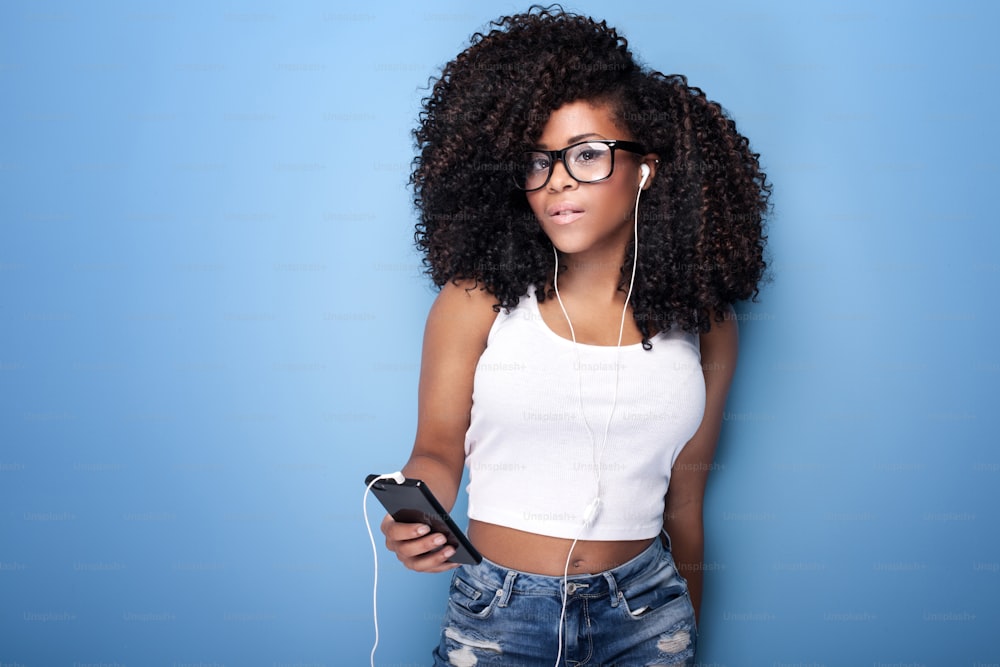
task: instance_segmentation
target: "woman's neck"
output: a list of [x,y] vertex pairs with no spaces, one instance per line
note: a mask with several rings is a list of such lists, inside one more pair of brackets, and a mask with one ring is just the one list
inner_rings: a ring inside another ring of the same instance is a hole
[[622,278],[623,252],[613,253],[591,253],[568,255],[560,255],[559,260],[560,267],[566,267],[559,273],[559,291],[561,295],[583,300],[597,306],[615,303],[624,305],[625,293],[618,288]]

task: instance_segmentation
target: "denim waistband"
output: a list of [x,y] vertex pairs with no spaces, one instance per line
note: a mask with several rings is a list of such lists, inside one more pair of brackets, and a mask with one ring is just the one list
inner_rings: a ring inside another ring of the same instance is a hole
[[[656,568],[663,554],[668,549],[658,537],[642,552],[622,565],[596,574],[576,574],[565,577],[567,596],[590,597],[609,597],[616,604],[619,589],[628,585],[631,580],[645,576],[648,571]],[[564,577],[560,575],[543,575],[524,572],[502,566],[484,558],[479,565],[464,565],[459,569],[464,575],[474,579],[486,587],[497,590],[502,596],[501,605],[505,605],[512,593],[527,595],[551,595],[562,596]]]

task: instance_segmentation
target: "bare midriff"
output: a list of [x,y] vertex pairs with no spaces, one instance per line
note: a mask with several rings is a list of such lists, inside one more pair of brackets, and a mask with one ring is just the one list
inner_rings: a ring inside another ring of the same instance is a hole
[[[566,562],[573,540],[540,535],[470,519],[468,536],[479,552],[487,559],[499,565],[524,572],[552,576],[562,576],[566,567]],[[577,541],[569,563],[568,574],[595,574],[618,567],[643,552],[655,538],[641,540],[623,541]]]

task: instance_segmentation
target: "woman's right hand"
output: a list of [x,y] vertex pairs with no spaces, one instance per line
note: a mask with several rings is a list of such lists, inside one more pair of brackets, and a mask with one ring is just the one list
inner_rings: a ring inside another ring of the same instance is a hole
[[427,524],[397,522],[387,513],[381,524],[381,529],[386,538],[386,548],[394,553],[404,566],[415,571],[435,573],[456,569],[459,564],[446,561],[456,552],[452,546],[445,546],[446,538],[442,533],[433,533]]
[[[449,280],[442,288],[429,312],[424,335],[419,384],[417,433],[410,458],[401,470],[407,478],[419,479],[433,492],[445,510],[450,511],[457,497],[465,463],[465,438],[470,421],[475,373],[497,313],[493,308],[496,299],[477,280]],[[446,562],[454,553],[454,548],[445,545],[445,537],[424,524],[397,522],[387,515],[380,525],[388,548],[409,569],[422,572],[441,572],[455,569],[459,564]]]

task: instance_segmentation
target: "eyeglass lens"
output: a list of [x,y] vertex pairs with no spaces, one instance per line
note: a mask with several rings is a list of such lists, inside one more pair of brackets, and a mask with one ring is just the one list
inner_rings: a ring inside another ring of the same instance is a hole
[[[585,142],[568,148],[563,157],[563,162],[570,176],[576,180],[584,183],[606,179],[612,172],[612,150],[607,144],[592,142]],[[542,152],[532,151],[525,154],[526,163],[520,180],[524,188],[530,190],[539,188],[545,183],[553,167],[549,155]]]

